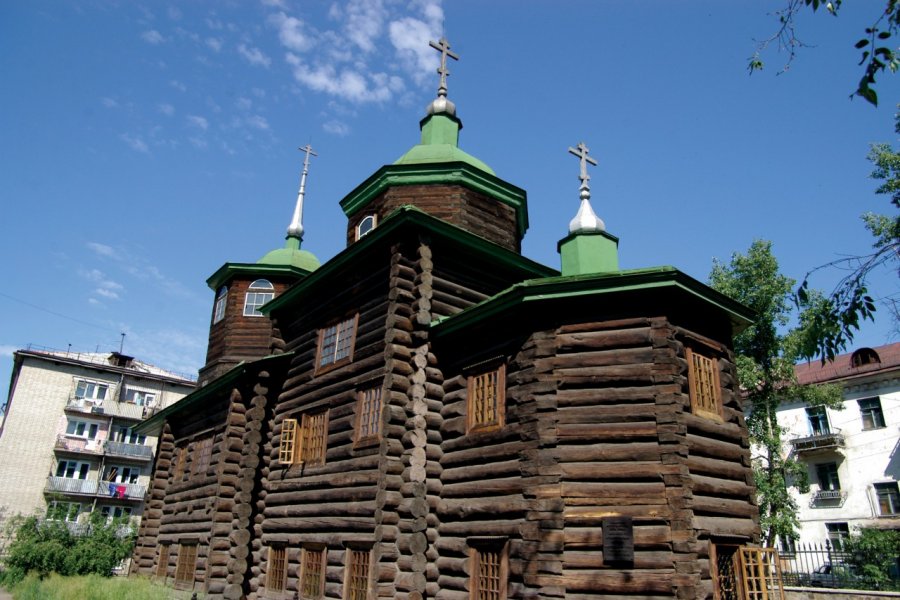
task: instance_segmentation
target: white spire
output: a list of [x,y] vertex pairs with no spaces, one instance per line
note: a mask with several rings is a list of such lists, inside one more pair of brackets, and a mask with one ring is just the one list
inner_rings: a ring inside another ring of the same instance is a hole
[[304,200],[306,179],[308,173],[309,161],[310,155],[317,156],[309,143],[305,147],[298,148],[305,152],[305,156],[298,195],[292,219],[287,231],[288,238],[296,238],[298,241],[302,239],[304,232],[302,222],[303,200]]
[[589,148],[581,141],[575,148],[569,147],[569,152],[580,159],[580,173],[579,178],[581,182],[579,192],[581,200],[580,206],[576,216],[569,222],[569,233],[575,233],[605,231],[605,224],[594,212],[590,203],[590,190],[589,183],[590,177],[587,172],[587,164],[597,166],[597,161],[588,156]]

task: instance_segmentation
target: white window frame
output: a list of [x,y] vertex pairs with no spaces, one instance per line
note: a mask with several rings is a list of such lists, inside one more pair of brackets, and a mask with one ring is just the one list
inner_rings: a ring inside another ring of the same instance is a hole
[[125,401],[140,406],[152,406],[156,397],[156,392],[150,392],[133,388],[126,388],[126,394]]
[[[91,464],[87,462],[62,459],[58,461],[57,468],[55,472],[57,477],[62,477],[68,479],[86,480],[89,478],[91,469]],[[69,474],[69,465],[73,465],[71,477]],[[59,473],[63,464],[67,465],[62,469],[63,473],[61,476]]]
[[[59,501],[55,500],[50,502],[46,515],[48,520],[58,521],[62,521],[70,523],[76,523],[83,507],[80,502]],[[62,513],[62,519],[57,518]],[[64,513],[60,512],[60,509],[64,509]]]
[[243,311],[243,316],[250,317],[264,317],[265,315],[259,311],[259,308],[274,298],[274,285],[266,279],[258,279],[251,283],[245,296],[245,301]]
[[128,506],[114,505],[102,505],[100,508],[101,515],[106,519],[107,523],[111,522],[114,519],[124,516],[131,517],[132,515],[132,507]]
[[[377,225],[377,216],[373,213],[362,218],[356,227],[356,238],[357,241],[375,229]],[[364,225],[369,224],[368,228],[363,231]]]
[[88,440],[96,440],[100,429],[100,424],[95,422],[72,419],[67,419],[66,436],[69,437],[75,437]]
[[135,433],[132,427],[118,425],[113,433],[112,440],[117,442],[144,445],[146,441],[146,436],[144,435]]
[[107,467],[104,481],[126,485],[131,484],[137,484],[143,472],[141,468],[131,465],[112,464]]
[[[109,383],[80,378],[76,379],[75,392],[75,397],[79,399],[96,400],[103,401],[109,396],[109,392],[111,387]],[[103,394],[97,394],[101,389]]]
[[216,324],[224,319],[226,311],[228,290],[227,286],[221,286],[217,292],[214,304],[213,320],[213,324]]

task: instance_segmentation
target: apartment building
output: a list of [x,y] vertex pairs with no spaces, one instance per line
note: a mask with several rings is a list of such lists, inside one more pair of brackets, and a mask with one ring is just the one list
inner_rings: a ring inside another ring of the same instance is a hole
[[139,422],[183,397],[196,386],[188,376],[168,372],[120,353],[79,353],[30,348],[16,351],[8,397],[3,408],[4,419],[0,427],[0,527],[5,519],[14,514],[30,514],[50,508],[53,516],[75,524],[86,521],[89,512],[98,511],[110,517],[129,515],[137,519],[141,516],[157,438],[138,434],[133,429]]
[[805,384],[837,383],[843,387],[842,410],[793,403],[782,405],[778,415],[778,422],[787,429],[785,450],[807,465],[810,486],[808,493],[793,492],[799,505],[800,539],[804,542],[820,543],[827,540],[837,547],[855,527],[900,528],[900,490],[897,482],[900,477],[900,342],[873,348],[863,348],[837,357],[833,362],[824,364],[817,362],[798,365],[795,370],[799,382]]

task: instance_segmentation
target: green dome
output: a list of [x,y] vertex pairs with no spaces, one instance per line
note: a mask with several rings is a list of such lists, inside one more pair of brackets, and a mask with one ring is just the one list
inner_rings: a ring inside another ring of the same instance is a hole
[[273,250],[268,253],[260,259],[257,263],[262,265],[285,266],[293,266],[311,272],[320,267],[320,262],[311,252],[299,249],[299,243],[290,243],[298,241],[294,238],[288,238],[288,242],[285,247]]
[[394,165],[448,163],[453,162],[462,162],[495,176],[494,171],[482,161],[460,149],[458,145],[458,138],[461,122],[453,115],[440,113],[428,115],[420,124],[422,133],[421,142],[395,161]]

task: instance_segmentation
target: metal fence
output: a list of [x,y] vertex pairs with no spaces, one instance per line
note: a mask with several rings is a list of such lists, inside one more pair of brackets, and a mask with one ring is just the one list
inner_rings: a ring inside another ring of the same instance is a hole
[[871,577],[862,572],[853,560],[853,556],[840,546],[826,542],[822,544],[795,544],[792,548],[780,550],[780,559],[784,586],[792,586],[876,590],[900,590],[900,572],[897,567],[900,557],[894,557],[894,567],[882,577]]

